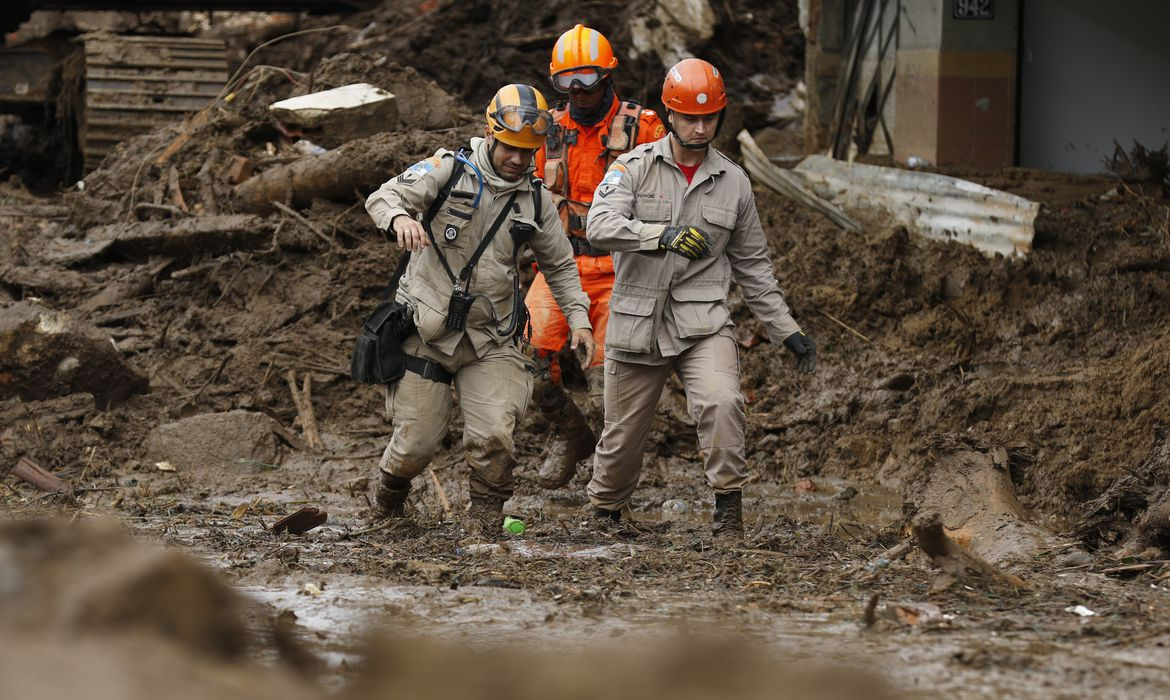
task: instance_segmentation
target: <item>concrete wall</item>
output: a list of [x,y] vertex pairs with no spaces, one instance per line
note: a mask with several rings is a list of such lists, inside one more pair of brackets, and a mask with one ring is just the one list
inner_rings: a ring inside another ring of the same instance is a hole
[[1134,140],[1156,149],[1170,138],[1170,3],[1165,0],[1024,0],[1020,120],[1020,165],[1075,172],[1102,172],[1104,159],[1112,154],[1115,139],[1128,150]]
[[1019,0],[997,0],[993,20],[954,20],[951,0],[903,0],[897,63],[897,111],[894,155],[902,163],[914,155],[935,164],[998,167],[1013,164],[1015,147],[1016,48],[1018,33]]

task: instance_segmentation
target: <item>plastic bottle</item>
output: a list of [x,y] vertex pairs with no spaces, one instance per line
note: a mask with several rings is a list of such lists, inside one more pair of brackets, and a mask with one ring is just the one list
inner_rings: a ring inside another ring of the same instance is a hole
[[523,533],[526,528],[524,521],[506,515],[503,521],[503,529],[510,534],[518,535]]

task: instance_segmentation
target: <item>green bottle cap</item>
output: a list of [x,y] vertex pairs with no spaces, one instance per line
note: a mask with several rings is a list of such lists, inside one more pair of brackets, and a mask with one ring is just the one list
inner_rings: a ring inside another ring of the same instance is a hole
[[522,520],[508,516],[505,516],[503,523],[504,530],[512,534],[522,534],[525,530],[526,526]]

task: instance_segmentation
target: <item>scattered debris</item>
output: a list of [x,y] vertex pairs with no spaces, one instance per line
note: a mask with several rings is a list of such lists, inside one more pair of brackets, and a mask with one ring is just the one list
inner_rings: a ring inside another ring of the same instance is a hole
[[398,118],[398,108],[394,95],[367,83],[356,83],[332,89],[285,99],[272,104],[268,110],[288,129],[292,128],[305,137],[328,148],[337,146],[349,141],[392,129]]
[[794,483],[793,488],[794,492],[799,493],[811,493],[819,491],[820,487],[811,479],[805,478],[806,479],[801,479]]
[[320,449],[323,445],[320,436],[312,404],[312,374],[306,371],[300,389],[297,385],[296,371],[289,369],[286,375],[291,394],[305,438],[305,444],[311,450]]
[[83,391],[93,394],[98,407],[104,410],[132,395],[145,392],[148,387],[147,381],[126,363],[109,337],[98,329],[75,319],[68,313],[51,309],[30,301],[17,302],[0,302],[0,347],[6,349],[0,357],[0,399],[18,396],[25,400],[37,400]]
[[281,534],[287,531],[289,534],[300,535],[325,523],[328,517],[327,513],[313,506],[306,506],[293,513],[279,520],[272,525],[271,530],[274,534]]
[[1120,177],[1125,182],[1158,182],[1170,177],[1170,146],[1165,142],[1159,150],[1153,150],[1135,141],[1128,154],[1118,142],[1114,141],[1114,151],[1108,163],[1109,170]]
[[1093,546],[1118,546],[1115,556],[1161,559],[1170,557],[1170,431],[1163,427],[1156,431],[1154,444],[1147,459],[1137,468],[1127,473],[1111,485],[1099,496],[1086,504],[1082,523],[1078,529],[1078,536]]
[[912,524],[915,539],[918,545],[944,573],[951,577],[971,583],[989,583],[995,585],[1004,585],[1019,589],[1027,587],[1024,581],[1015,575],[1001,572],[989,563],[965,550],[945,534],[941,518],[937,512],[928,512],[917,515]]
[[870,598],[864,611],[863,618],[866,627],[871,628],[880,621],[900,627],[909,627],[935,625],[947,622],[947,618],[936,604],[924,602],[891,602],[882,604],[878,603],[879,595],[875,593]]
[[653,54],[658,56],[664,67],[669,67],[681,60],[692,56],[688,48],[704,46],[712,37],[715,30],[716,18],[708,0],[658,0],[653,6],[652,14],[635,16],[629,27],[631,47],[629,52],[634,58],[641,54]]
[[1077,605],[1064,608],[1064,612],[1069,612],[1084,618],[1088,617],[1095,616],[1097,613],[1083,605]]
[[21,457],[12,471],[13,475],[35,486],[42,491],[51,492],[69,493],[73,491],[71,483],[46,470],[32,460],[26,457]]

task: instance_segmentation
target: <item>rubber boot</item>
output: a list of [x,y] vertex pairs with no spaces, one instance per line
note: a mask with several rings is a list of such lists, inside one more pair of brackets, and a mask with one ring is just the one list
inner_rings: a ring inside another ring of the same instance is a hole
[[716,500],[714,516],[713,533],[715,539],[731,542],[737,542],[742,540],[744,532],[742,514],[742,492],[735,491],[716,495]]
[[406,478],[397,476],[383,471],[381,482],[378,486],[375,493],[375,517],[381,519],[405,517],[405,504],[411,488],[411,480]]
[[537,474],[537,481],[540,486],[547,489],[561,488],[570,482],[576,473],[576,466],[579,461],[592,455],[597,441],[596,436],[581,410],[568,397],[560,386],[546,382],[540,382],[534,392],[535,402],[552,428],[552,439],[547,449],[546,456]]
[[587,396],[585,412],[595,432],[600,431],[604,425],[604,367],[600,365],[586,368],[584,372],[587,383]]
[[503,524],[503,506],[506,499],[494,497],[471,495],[469,513],[466,539],[481,542],[492,542],[497,540],[501,537]]

